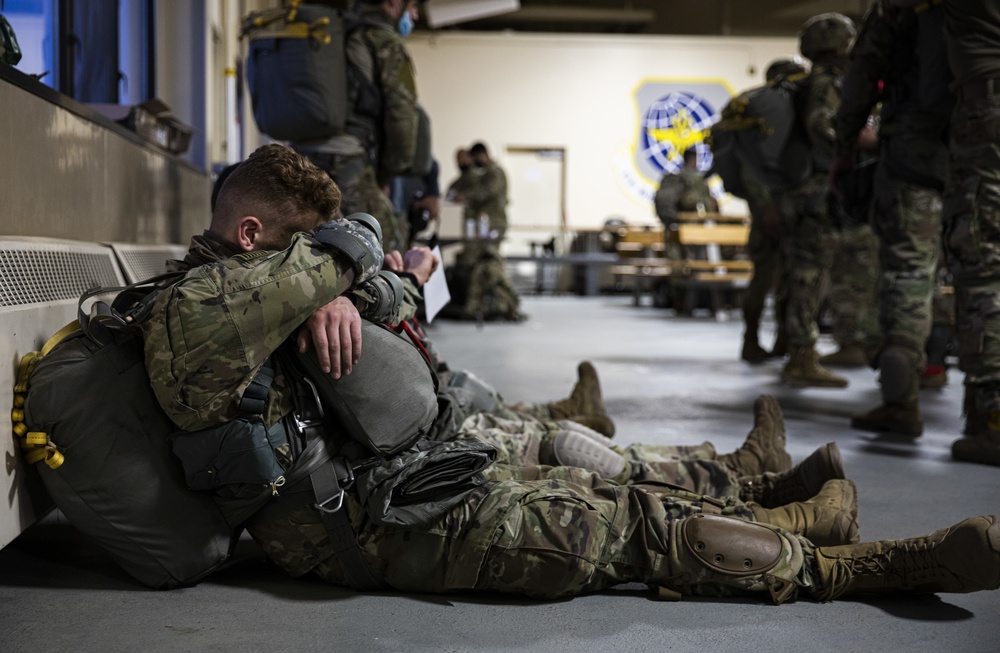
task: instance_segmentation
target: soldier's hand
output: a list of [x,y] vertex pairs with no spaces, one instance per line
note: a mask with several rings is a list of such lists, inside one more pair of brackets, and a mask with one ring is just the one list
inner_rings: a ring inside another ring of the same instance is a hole
[[400,272],[404,271],[404,262],[403,257],[398,250],[393,250],[385,254],[383,265],[383,268],[395,272]]
[[322,370],[338,380],[342,374],[350,374],[354,365],[360,358],[362,351],[361,320],[360,314],[350,299],[341,296],[317,310],[308,318],[297,334],[297,342],[300,352],[305,353],[311,343],[315,348],[318,361]]
[[404,262],[404,266],[403,271],[413,274],[421,286],[425,283],[437,268],[439,263],[438,259],[428,247],[424,246],[415,246],[408,251],[403,258]]

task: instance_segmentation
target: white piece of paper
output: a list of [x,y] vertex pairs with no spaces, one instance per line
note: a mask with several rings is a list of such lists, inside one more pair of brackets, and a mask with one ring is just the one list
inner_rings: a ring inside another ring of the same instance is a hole
[[438,245],[432,251],[439,262],[437,269],[433,272],[423,287],[423,292],[427,324],[431,323],[437,314],[451,299],[445,276],[442,254]]

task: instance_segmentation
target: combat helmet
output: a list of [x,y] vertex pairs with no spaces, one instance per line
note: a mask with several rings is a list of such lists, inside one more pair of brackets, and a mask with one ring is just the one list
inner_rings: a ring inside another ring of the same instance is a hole
[[800,51],[803,56],[812,61],[827,57],[841,57],[846,55],[856,34],[856,28],[854,22],[848,17],[836,12],[830,12],[817,15],[807,20],[799,34]]
[[807,64],[801,57],[797,56],[776,59],[769,64],[765,72],[765,81],[770,81],[778,77],[786,77],[796,74],[801,74],[807,72]]

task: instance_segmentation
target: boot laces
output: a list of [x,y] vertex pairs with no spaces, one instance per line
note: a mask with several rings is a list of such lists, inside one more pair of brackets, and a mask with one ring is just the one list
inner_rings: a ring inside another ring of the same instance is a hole
[[832,569],[829,587],[822,593],[821,600],[830,600],[843,594],[849,590],[854,580],[859,576],[876,577],[884,577],[886,587],[905,587],[910,579],[942,574],[943,572],[934,554],[937,543],[904,540],[896,542],[891,546],[880,552],[870,551],[864,555],[852,556],[839,555],[836,560]]

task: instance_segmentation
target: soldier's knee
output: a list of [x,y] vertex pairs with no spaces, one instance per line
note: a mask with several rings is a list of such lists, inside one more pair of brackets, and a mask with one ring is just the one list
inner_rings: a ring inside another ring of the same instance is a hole
[[780,530],[770,526],[722,516],[701,514],[672,523],[673,549],[676,556],[673,576],[663,584],[682,593],[698,594],[721,586],[751,592],[768,592],[774,602],[781,603],[793,597],[798,586],[796,578],[804,560],[798,541]]

